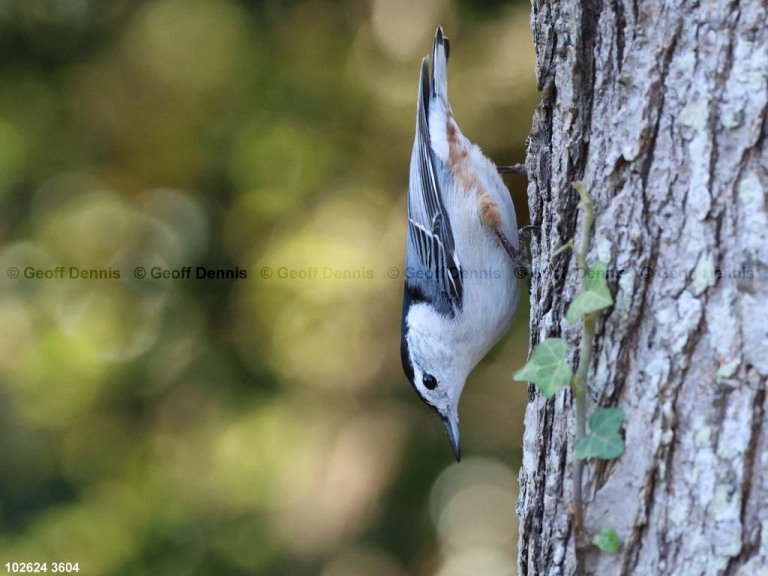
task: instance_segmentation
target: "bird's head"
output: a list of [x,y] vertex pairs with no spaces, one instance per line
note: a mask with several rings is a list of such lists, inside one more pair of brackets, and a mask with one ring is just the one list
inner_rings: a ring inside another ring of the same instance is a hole
[[401,357],[404,371],[410,383],[420,398],[437,413],[444,425],[456,459],[460,460],[458,404],[469,372],[465,362],[461,362],[461,346],[457,347],[445,338],[445,333],[438,324],[431,325],[429,318],[432,314],[419,315],[417,310],[412,316],[402,335],[401,342]]

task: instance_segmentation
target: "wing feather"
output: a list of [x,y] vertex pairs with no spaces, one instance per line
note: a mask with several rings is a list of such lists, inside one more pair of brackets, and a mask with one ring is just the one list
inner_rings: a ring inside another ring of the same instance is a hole
[[406,246],[406,265],[409,271],[406,275],[406,289],[410,289],[429,302],[441,313],[451,316],[462,309],[463,287],[460,265],[450,222],[445,207],[436,173],[436,163],[431,146],[429,128],[430,80],[428,58],[422,61],[418,100],[416,134],[412,156],[408,204],[408,234]]

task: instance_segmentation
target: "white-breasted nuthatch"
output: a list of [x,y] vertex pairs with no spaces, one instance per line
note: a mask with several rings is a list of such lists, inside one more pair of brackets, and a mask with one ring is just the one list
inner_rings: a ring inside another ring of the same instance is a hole
[[405,283],[401,331],[401,357],[406,376],[422,400],[436,411],[444,423],[455,457],[460,460],[458,405],[467,377],[477,364],[508,329],[518,304],[520,284],[514,270],[519,263],[519,243],[516,216],[510,194],[493,163],[461,133],[453,116],[447,95],[447,63],[449,55],[449,41],[438,26],[433,44],[431,77],[428,57],[422,60],[418,97],[415,141],[411,159],[406,247]]

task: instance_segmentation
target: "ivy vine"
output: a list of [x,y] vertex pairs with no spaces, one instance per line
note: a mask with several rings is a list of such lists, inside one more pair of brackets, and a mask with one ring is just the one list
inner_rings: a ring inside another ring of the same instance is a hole
[[617,553],[621,543],[614,529],[602,528],[590,541],[586,536],[584,528],[584,508],[582,494],[584,461],[588,459],[616,459],[624,452],[625,446],[620,430],[624,420],[624,412],[618,408],[599,408],[589,415],[587,432],[586,394],[588,387],[587,379],[593,347],[595,324],[602,310],[614,305],[606,280],[607,264],[598,260],[588,267],[586,262],[591,244],[591,233],[594,220],[594,210],[591,197],[582,182],[574,182],[573,187],[580,196],[579,208],[583,214],[581,246],[576,251],[573,239],[556,251],[551,258],[569,249],[574,252],[581,278],[580,288],[567,310],[566,319],[569,324],[582,323],[578,367],[575,373],[568,361],[568,344],[562,338],[546,338],[536,345],[526,365],[514,374],[513,380],[532,383],[547,400],[569,385],[574,398],[575,424],[573,487],[572,508],[576,546],[577,574],[584,574],[583,549],[591,544],[607,554]]

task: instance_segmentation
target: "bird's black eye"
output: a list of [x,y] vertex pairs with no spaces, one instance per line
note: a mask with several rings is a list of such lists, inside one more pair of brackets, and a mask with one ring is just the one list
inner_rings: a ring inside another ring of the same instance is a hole
[[437,386],[438,383],[436,378],[430,374],[423,374],[423,383],[426,388],[430,390],[434,390]]

